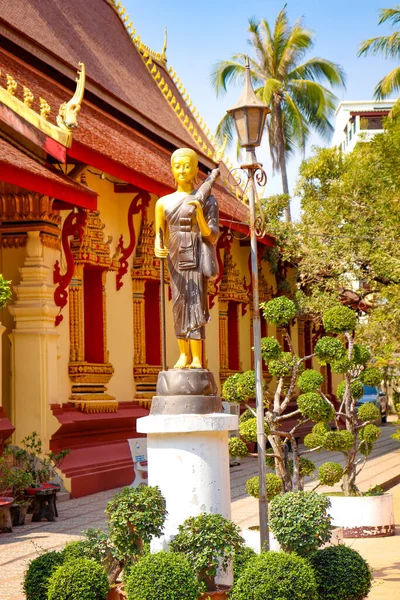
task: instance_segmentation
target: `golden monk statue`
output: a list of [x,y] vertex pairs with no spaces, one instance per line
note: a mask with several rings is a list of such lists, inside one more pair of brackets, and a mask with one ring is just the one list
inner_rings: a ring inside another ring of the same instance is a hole
[[202,368],[202,341],[205,337],[205,325],[209,320],[207,289],[208,279],[217,275],[217,267],[215,246],[219,232],[218,219],[218,205],[216,199],[210,195],[212,186],[220,172],[216,168],[198,190],[194,189],[198,171],[198,156],[192,149],[180,148],[173,153],[171,159],[171,169],[178,188],[175,192],[158,199],[155,210],[155,255],[159,258],[168,258],[172,296],[174,325],[179,347],[180,355],[174,368]]

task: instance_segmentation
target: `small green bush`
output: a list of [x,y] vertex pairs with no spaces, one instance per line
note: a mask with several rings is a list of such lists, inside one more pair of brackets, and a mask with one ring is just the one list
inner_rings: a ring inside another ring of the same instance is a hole
[[[364,392],[362,383],[357,380],[350,383],[350,392],[353,399],[357,400],[362,397]],[[341,381],[338,386],[336,394],[339,400],[342,400],[344,396],[346,388],[346,381]]]
[[398,428],[395,433],[393,433],[390,437],[395,440],[398,441],[400,441],[400,428]]
[[261,352],[263,360],[267,363],[271,360],[279,357],[282,352],[282,348],[278,341],[273,337],[267,337],[261,339]]
[[316,466],[314,462],[309,459],[302,457],[300,459],[300,474],[302,477],[307,476],[309,476],[313,474],[316,468]]
[[222,397],[225,401],[230,402],[239,402],[239,403],[244,401],[244,399],[241,395],[238,386],[241,373],[235,373],[226,379],[222,387]]
[[239,423],[244,423],[244,422],[253,418],[255,418],[253,413],[250,409],[246,409],[240,416],[239,419]]
[[50,551],[34,559],[30,562],[27,570],[24,576],[23,586],[26,597],[27,600],[43,600],[47,598],[47,595],[49,580],[52,574],[59,566],[63,564],[64,558],[62,553],[53,551]]
[[311,567],[306,560],[294,554],[289,554],[273,552],[265,552],[256,557],[249,562],[240,578],[234,582],[232,593],[232,600],[317,600],[315,576]]
[[255,374],[254,370],[248,370],[240,375],[239,381],[240,395],[246,399],[250,399],[255,398],[256,393],[255,388]]
[[342,357],[341,359],[335,360],[331,362],[331,368],[332,372],[340,374],[343,374],[350,370],[352,366],[352,361],[351,361],[346,357]]
[[301,392],[305,393],[310,392],[315,392],[322,385],[323,381],[323,376],[318,372],[312,369],[310,369],[303,372],[298,379],[298,386]]
[[328,498],[313,492],[303,492],[288,492],[273,498],[270,504],[270,528],[284,551],[289,552],[295,552],[301,556],[307,556],[330,539],[331,518],[328,513],[330,502]]
[[10,280],[5,280],[2,274],[0,274],[0,309],[2,308],[11,300],[12,296],[11,283],[13,282]]
[[331,431],[330,427],[326,423],[320,422],[315,424],[313,428],[311,433],[306,435],[304,439],[304,445],[308,448],[312,449],[324,445],[325,438],[327,434]]
[[320,363],[323,364],[331,362],[333,360],[338,360],[343,357],[344,357],[346,353],[346,349],[342,342],[336,338],[332,337],[325,336],[319,339],[315,347],[314,351]]
[[372,444],[380,437],[381,433],[380,428],[373,424],[367,424],[359,430],[358,437],[359,435],[359,439],[364,441],[368,444]]
[[199,586],[194,569],[188,560],[182,555],[171,552],[160,552],[155,554],[150,554],[142,558],[130,568],[130,572],[125,581],[125,587],[127,594],[127,600],[198,600]]
[[284,326],[289,324],[292,319],[296,316],[297,310],[294,302],[284,296],[280,296],[260,305],[262,309],[265,320],[269,323],[279,326]]
[[343,333],[346,331],[352,332],[355,330],[357,323],[357,317],[355,312],[350,308],[340,305],[327,310],[324,314],[322,320],[325,331],[329,333]]
[[256,557],[257,557],[257,553],[251,548],[247,546],[244,546],[235,552],[233,559],[233,575],[234,581],[237,581],[242,574],[249,563]]
[[326,462],[319,467],[318,472],[318,479],[322,485],[333,486],[340,481],[343,475],[343,467],[339,464],[332,462]]
[[367,597],[371,588],[372,580],[372,576],[371,571],[367,563],[357,551],[344,545],[336,545],[319,550],[310,557],[310,562],[314,570],[318,591],[318,600],[362,600]]
[[353,349],[353,360],[355,364],[360,365],[364,365],[369,362],[371,358],[371,354],[369,350],[366,346],[357,344],[354,344]]
[[99,564],[91,560],[80,558],[81,559],[71,560],[56,569],[49,579],[47,600],[104,600],[109,590],[107,575],[103,567]]
[[291,374],[293,369],[293,358],[290,352],[282,352],[278,359],[274,359],[269,361],[268,365],[268,369],[271,375],[278,378],[285,377]]
[[231,457],[243,458],[248,456],[249,452],[245,442],[237,437],[232,437],[228,439],[228,443],[229,453]]
[[361,373],[360,378],[365,385],[374,386],[378,386],[381,382],[383,377],[382,372],[377,368],[371,367],[366,369]]
[[78,540],[80,541],[69,542],[65,547],[62,552],[64,558],[64,562],[71,560],[81,559],[82,558],[96,560],[97,562],[101,562],[101,558],[99,553],[97,553],[97,556],[93,556],[93,550],[89,541],[87,540]]
[[[253,417],[239,424],[239,432],[244,441],[248,443],[257,442],[257,421],[255,417]],[[265,419],[264,426],[265,434],[268,435],[269,433],[269,427],[267,422]]]
[[[282,481],[279,476],[273,473],[268,473],[266,476],[266,496],[268,501],[272,500],[276,495],[281,493],[283,486]],[[245,487],[248,494],[253,497],[259,498],[259,476],[254,476],[246,481]]]
[[374,421],[380,419],[380,410],[375,404],[371,403],[366,403],[361,405],[358,409],[358,417],[363,421]]
[[350,449],[354,444],[354,438],[352,433],[346,430],[339,431],[332,431],[326,434],[324,441],[324,448],[329,451],[346,451]]
[[334,409],[323,397],[316,393],[310,392],[308,393],[302,394],[298,397],[297,402],[298,409],[299,409],[304,417],[309,418],[315,421],[328,421],[334,418],[335,414]]

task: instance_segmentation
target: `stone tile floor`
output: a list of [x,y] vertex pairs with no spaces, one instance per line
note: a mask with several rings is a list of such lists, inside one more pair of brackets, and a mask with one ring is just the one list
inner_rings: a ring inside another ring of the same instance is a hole
[[[0,534],[0,600],[24,600],[21,583],[27,564],[44,550],[60,549],[66,542],[79,539],[82,529],[105,526],[104,509],[109,499],[113,497],[117,490],[111,490],[82,498],[67,500],[58,504],[59,517],[55,523],[42,522],[38,523],[28,523],[23,527],[14,529],[13,534]],[[396,536],[371,540],[348,540],[346,543],[359,550],[372,566],[376,580],[368,600],[400,600],[400,484],[391,490],[395,497]],[[372,486],[400,478],[400,445],[389,438],[394,429],[390,424],[382,426],[382,434],[375,447],[374,452],[361,475],[359,481],[361,489],[365,490]],[[247,496],[244,486],[247,479],[257,473],[257,458],[249,457],[236,466],[231,466],[232,519],[243,528],[258,523],[258,504],[256,500]],[[322,452],[313,457],[318,466],[327,459],[328,455]],[[334,456],[330,453],[329,460],[342,460],[340,455]],[[314,482],[310,479],[307,483],[308,490],[314,487]]]

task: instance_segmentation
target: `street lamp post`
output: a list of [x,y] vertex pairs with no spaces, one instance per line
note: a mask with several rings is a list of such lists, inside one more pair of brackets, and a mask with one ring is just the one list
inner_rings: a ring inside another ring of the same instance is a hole
[[255,181],[257,170],[265,179],[265,174],[262,170],[262,166],[256,159],[255,148],[260,145],[266,117],[271,110],[256,97],[251,83],[249,62],[247,57],[246,62],[245,85],[239,100],[235,106],[227,111],[234,120],[241,147],[246,148],[245,161],[241,168],[246,171],[249,185],[248,193],[250,214],[251,267],[253,306],[253,333],[256,399],[257,432],[258,454],[260,539],[261,549],[269,549],[268,518],[267,512],[268,508],[266,494],[266,440],[264,422],[264,410],[262,377],[261,332],[259,305],[257,248],[257,237],[255,227],[256,216],[255,205]]

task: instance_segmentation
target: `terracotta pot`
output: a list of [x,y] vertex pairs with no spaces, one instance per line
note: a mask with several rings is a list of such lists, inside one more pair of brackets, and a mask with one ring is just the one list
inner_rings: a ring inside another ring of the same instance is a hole
[[117,585],[117,587],[112,588],[108,593],[106,600],[126,600],[126,594],[123,589],[121,585]]
[[220,585],[218,590],[212,591],[208,591],[203,593],[198,596],[198,600],[226,600],[228,594],[232,588],[229,586],[224,586]]

